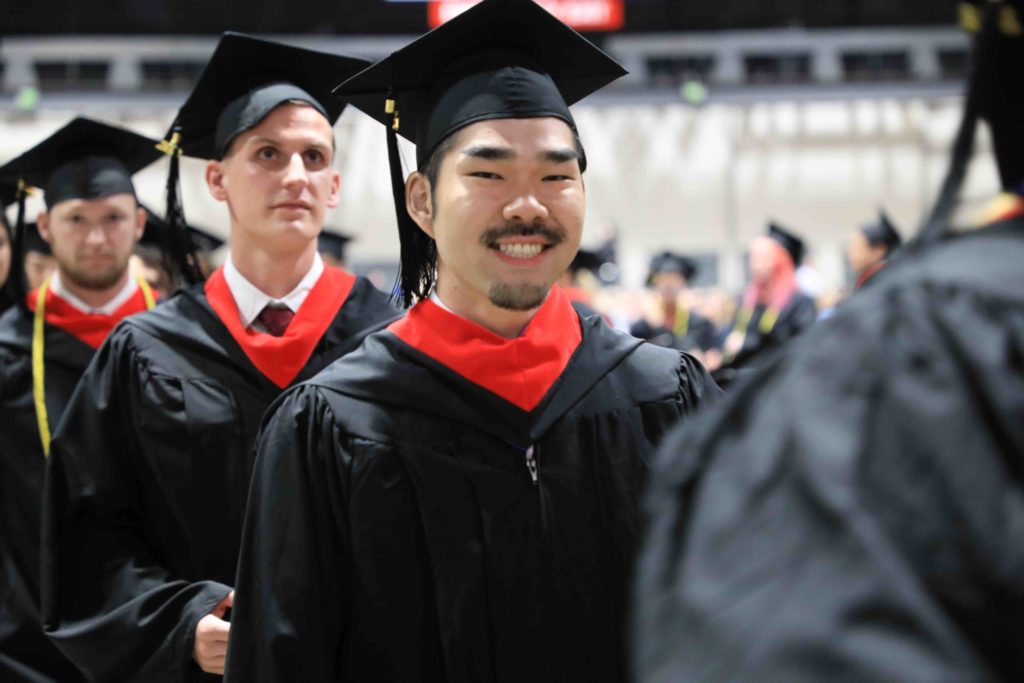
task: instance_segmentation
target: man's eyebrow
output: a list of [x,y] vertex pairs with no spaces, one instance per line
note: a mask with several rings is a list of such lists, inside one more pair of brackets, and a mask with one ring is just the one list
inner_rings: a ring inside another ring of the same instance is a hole
[[463,150],[462,154],[469,157],[487,160],[510,160],[516,158],[516,153],[510,148],[481,145],[476,145]]
[[[254,142],[258,144],[269,144],[277,146],[281,146],[283,144],[277,139],[268,136],[258,135],[251,138],[251,142]],[[305,142],[306,148],[330,149],[331,146],[320,140],[309,140]]]
[[569,148],[562,148],[558,149],[548,150],[540,153],[540,157],[544,161],[557,164],[572,161],[579,161],[581,156],[577,149]]

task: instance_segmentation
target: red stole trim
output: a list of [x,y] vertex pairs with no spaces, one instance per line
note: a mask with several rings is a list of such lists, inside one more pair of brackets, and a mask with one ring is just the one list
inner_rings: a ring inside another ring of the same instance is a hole
[[592,297],[588,291],[580,287],[563,287],[562,290],[571,303],[578,302],[589,305],[592,301]]
[[855,284],[855,289],[860,289],[867,281],[888,265],[885,259],[877,263],[870,266],[861,272]]
[[401,319],[391,324],[388,329],[406,343],[468,380],[499,396],[524,411],[530,411],[539,403],[562,373],[582,339],[579,319],[564,292],[556,285],[519,338],[506,339],[444,309],[428,299],[421,301]]
[[[74,336],[93,349],[98,349],[111,331],[124,318],[147,310],[145,298],[140,287],[131,297],[110,315],[83,312],[59,296],[51,289],[47,290],[44,305],[44,318],[45,322]],[[27,302],[30,311],[35,312],[38,289],[29,293]]]
[[212,308],[255,367],[278,387],[285,388],[290,384],[309,360],[315,347],[347,299],[356,280],[355,276],[339,269],[326,267],[281,337],[242,327],[237,307],[223,274],[223,268],[218,268],[205,282],[205,293]]

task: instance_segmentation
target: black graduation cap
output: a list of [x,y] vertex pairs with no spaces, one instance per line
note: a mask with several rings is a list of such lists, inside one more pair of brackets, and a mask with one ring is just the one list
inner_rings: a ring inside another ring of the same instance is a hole
[[668,251],[664,251],[652,258],[647,281],[649,285],[652,283],[655,275],[659,273],[676,273],[682,276],[685,281],[689,282],[697,272],[698,268],[696,262],[692,259],[683,255]]
[[[183,155],[205,159],[221,159],[237,135],[256,126],[276,107],[287,102],[302,102],[316,108],[333,126],[344,108],[345,103],[330,93],[336,83],[366,67],[369,61],[297,47],[234,32],[225,32],[187,100],[178,112],[162,144],[162,150],[172,157],[167,188],[167,221],[172,235],[182,243],[186,225],[180,203],[178,156]],[[186,279],[195,281],[202,279],[193,257],[179,246],[175,250]]]
[[40,253],[46,255],[52,255],[52,249],[49,243],[43,239],[35,222],[30,222],[25,224],[25,232],[21,246],[21,251],[22,255],[32,252]]
[[130,176],[160,158],[155,140],[120,127],[81,117],[77,117],[52,135],[0,168],[0,181],[7,185],[13,183],[18,188],[38,187],[44,189],[44,199],[48,207],[69,199],[95,199],[121,193],[135,193]]
[[97,199],[121,193],[136,193],[130,176],[159,159],[160,153],[156,148],[157,141],[129,130],[83,117],[77,117],[52,135],[0,168],[0,185],[15,184],[18,209],[12,252],[11,282],[19,302],[24,300],[24,281],[21,264],[28,232],[25,228],[25,198],[33,186],[43,188],[46,207],[71,199]]
[[345,234],[333,231],[329,231],[325,228],[320,233],[318,237],[318,251],[329,254],[339,261],[344,261],[345,255],[345,250],[348,244],[354,238]]
[[900,235],[884,210],[880,209],[877,221],[865,225],[861,227],[861,231],[865,236],[870,244],[874,246],[885,245],[888,254],[902,245],[902,239]]
[[225,32],[188,98],[177,114],[166,139],[169,143],[175,133],[180,134],[176,144],[184,155],[206,159],[222,158],[231,142],[238,134],[256,126],[275,108],[285,102],[301,101],[317,109],[333,126],[346,104],[330,93],[335,84],[370,65],[368,61],[289,45],[234,32]]
[[591,273],[598,274],[600,268],[606,261],[596,252],[583,249],[579,249],[569,265],[568,271],[574,274],[582,270],[590,271]]
[[795,234],[772,221],[769,225],[767,236],[780,244],[787,251],[793,262],[795,268],[801,265],[806,249],[804,241]]
[[5,182],[0,179],[0,227],[6,228],[10,236],[11,228],[6,216],[6,208],[17,200],[17,182],[9,180]]
[[211,253],[217,250],[225,244],[225,240],[218,236],[202,228],[192,225],[188,227],[189,235],[198,252],[203,253]]
[[[404,185],[396,133],[416,143],[418,167],[422,169],[438,145],[453,133],[470,124],[487,119],[553,117],[562,119],[576,132],[569,106],[627,73],[621,65],[531,0],[485,0],[341,84],[334,92],[386,126],[394,198],[402,247],[400,282],[404,305],[429,294],[434,278],[434,244],[408,216],[405,208]],[[580,160],[581,171],[586,169],[585,159]]]
[[[163,257],[167,248],[170,230],[169,226],[166,221],[146,205],[142,205],[147,215],[147,220],[144,232],[139,245],[155,248]],[[217,251],[226,241],[209,232],[190,224],[187,228],[191,248],[198,253],[207,253]]]

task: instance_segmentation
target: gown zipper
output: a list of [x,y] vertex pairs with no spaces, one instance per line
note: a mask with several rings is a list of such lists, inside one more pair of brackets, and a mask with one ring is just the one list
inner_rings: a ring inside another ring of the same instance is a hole
[[530,475],[532,482],[535,486],[538,485],[539,481],[538,464],[536,458],[537,452],[536,445],[531,445],[526,451],[525,456],[526,462],[526,466]]

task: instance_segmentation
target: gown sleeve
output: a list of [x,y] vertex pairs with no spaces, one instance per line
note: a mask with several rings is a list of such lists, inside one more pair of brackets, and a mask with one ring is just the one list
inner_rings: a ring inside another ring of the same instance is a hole
[[1019,540],[1024,528],[1024,461],[1024,306],[963,291],[925,288],[888,292],[883,309],[876,300],[837,315],[731,392],[717,409],[690,423],[669,438],[657,462],[645,508],[647,535],[638,566],[634,628],[634,669],[638,681],[858,681],[1019,680],[1024,673],[1017,637],[1024,629],[1024,551]]
[[302,386],[286,394],[269,412],[257,444],[257,458],[247,508],[239,568],[226,675],[226,681],[329,681],[338,679],[348,599],[345,593],[343,533],[348,526],[346,492],[351,458],[346,449],[347,437],[336,427],[329,407],[315,388]]
[[76,664],[91,681],[185,681],[200,671],[192,659],[195,626],[231,589],[211,581],[189,582],[172,575],[144,527],[142,511],[147,502],[140,474],[134,410],[142,377],[138,359],[134,357],[130,336],[122,324],[100,348],[75,391],[53,439],[46,470],[42,539],[42,599],[44,631],[64,654]]

